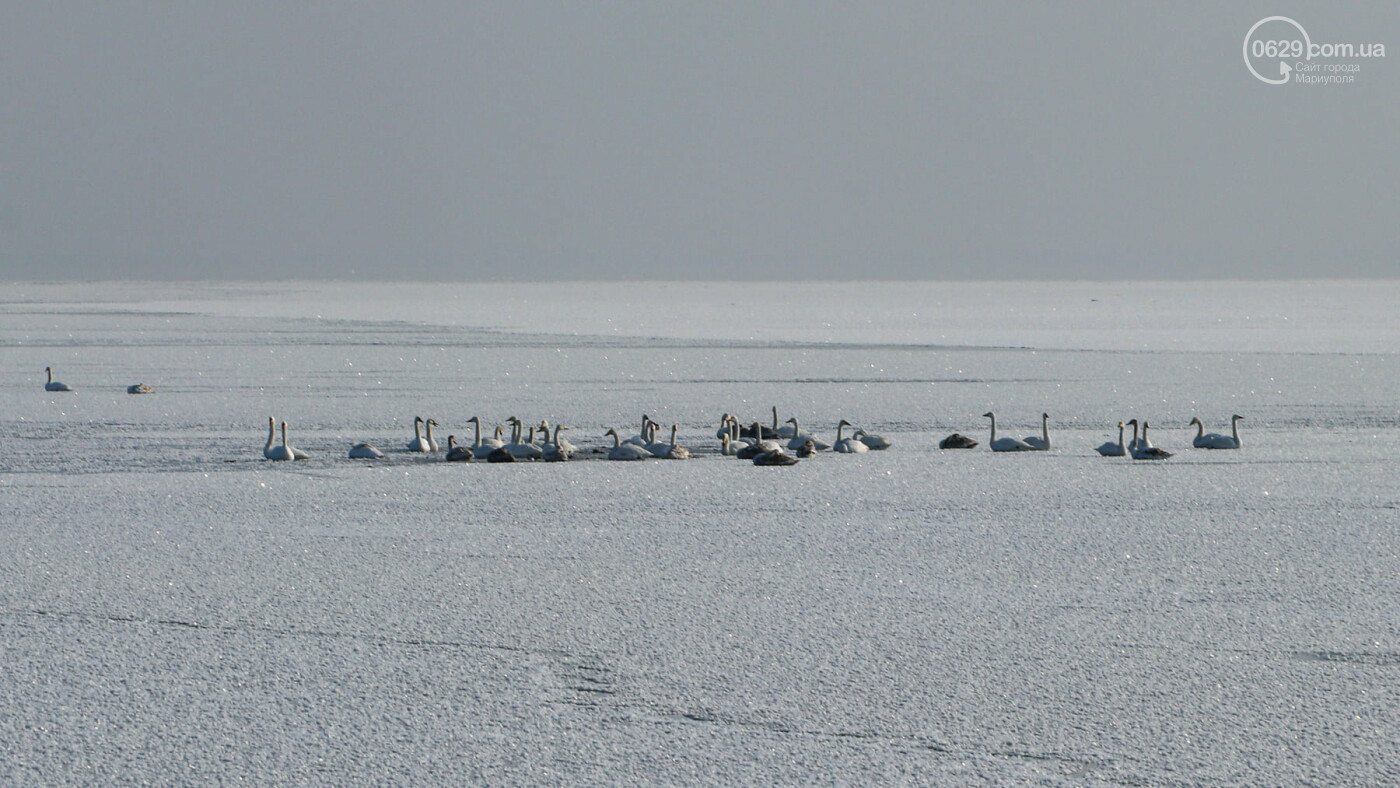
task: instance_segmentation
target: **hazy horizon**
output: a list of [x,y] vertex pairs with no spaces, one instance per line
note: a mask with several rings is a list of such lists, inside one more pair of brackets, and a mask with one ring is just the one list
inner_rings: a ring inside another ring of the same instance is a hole
[[408,9],[353,0],[341,4],[205,6],[24,4],[10,11],[0,35],[0,279],[15,281],[1031,281],[1391,279],[1398,275],[1400,189],[1400,62],[1322,57],[1312,63],[1360,64],[1353,85],[1266,85],[1242,63],[1241,45],[1252,25],[1273,14],[1295,17],[1313,41],[1400,46],[1400,16],[1393,8],[1355,3],[1318,7],[1289,3],[1123,5],[713,3],[687,7],[616,3],[423,3]]

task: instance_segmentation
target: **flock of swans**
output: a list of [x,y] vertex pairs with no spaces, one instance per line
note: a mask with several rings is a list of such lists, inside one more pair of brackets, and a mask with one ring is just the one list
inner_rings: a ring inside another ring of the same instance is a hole
[[[795,416],[780,425],[777,407],[772,407],[772,427],[755,422],[743,427],[737,417],[725,413],[715,434],[720,443],[720,455],[750,460],[761,466],[786,466],[828,450],[842,454],[857,454],[888,449],[891,441],[856,428],[844,418],[837,423],[834,442],[829,443],[803,429]],[[480,419],[474,416],[465,421],[474,427],[474,441],[469,445],[458,445],[454,434],[447,437],[445,460],[451,462],[483,461],[494,463],[525,461],[563,462],[573,458],[580,450],[561,435],[568,425],[550,426],[546,420],[528,427],[514,415],[505,421],[510,428],[510,439],[506,442],[502,425],[495,425],[494,436],[483,438]],[[602,434],[613,439],[613,445],[592,450],[610,460],[689,459],[692,452],[677,443],[678,425],[671,424],[669,442],[656,439],[662,425],[643,415],[639,433],[625,439],[613,428]],[[1114,457],[1129,456],[1136,460],[1166,460],[1174,454],[1152,444],[1148,436],[1149,422],[1135,419],[1117,423],[1119,440],[1106,442],[1095,448],[1100,455]],[[1022,437],[998,436],[996,415],[990,411],[982,415],[990,420],[989,448],[995,452],[1051,451],[1048,413],[1041,413],[1041,434]],[[1198,429],[1192,443],[1193,448],[1224,450],[1240,449],[1239,422],[1245,418],[1237,414],[1231,417],[1231,434],[1206,433],[1201,419],[1193,417],[1188,425]],[[276,461],[309,460],[310,454],[287,443],[287,422],[280,422],[281,443],[276,443],[279,425],[274,417],[268,417],[268,434],[263,452],[266,459]],[[405,445],[409,453],[434,455],[443,449],[434,436],[435,419],[414,418],[414,438]],[[368,442],[358,442],[348,450],[349,459],[382,459],[386,454]],[[980,443],[956,432],[939,442],[940,449],[973,449]],[[47,366],[46,392],[73,392],[73,388],[54,379],[52,368]],[[129,394],[150,394],[154,390],[141,382],[127,387]],[[1125,428],[1132,425],[1133,437],[1125,442]],[[849,437],[844,433],[847,427],[854,428]]]

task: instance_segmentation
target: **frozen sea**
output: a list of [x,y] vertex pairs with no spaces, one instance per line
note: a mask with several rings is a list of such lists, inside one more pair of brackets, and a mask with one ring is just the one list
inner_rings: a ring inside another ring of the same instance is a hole
[[[1400,780],[1400,361],[1400,282],[1228,283],[774,284],[0,284],[0,784],[887,784],[1129,786],[1393,784]],[[568,423],[575,444],[602,447],[607,427],[634,434],[642,413],[672,425],[698,456],[685,462],[458,465],[406,452],[415,415],[437,419],[438,437],[471,435],[466,420]],[[761,468],[718,454],[714,433],[722,412],[767,422],[773,408],[830,439],[842,417],[893,440],[888,452],[811,458],[792,468]],[[1129,417],[1150,420],[1156,444],[1177,454],[1160,464],[1100,457],[1092,450]],[[1035,434],[1048,412],[1053,451],[1001,455],[986,450],[988,409],[1015,436]],[[1226,432],[1231,413],[1245,415],[1240,451],[1192,450],[1189,418]],[[261,456],[268,416],[285,419],[308,462],[270,463]],[[983,441],[975,451],[939,451],[937,440],[955,430]],[[374,463],[345,458],[360,439],[390,452]],[[46,365],[75,392],[45,392]]]

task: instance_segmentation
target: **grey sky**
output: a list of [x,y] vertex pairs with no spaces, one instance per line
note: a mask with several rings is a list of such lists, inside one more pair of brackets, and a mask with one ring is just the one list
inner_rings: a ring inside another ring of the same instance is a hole
[[[344,2],[332,3],[13,3],[0,22],[0,278],[719,279],[866,278],[1139,278],[1396,276],[1400,265],[1400,8],[1393,4],[1207,3],[582,3]],[[1389,56],[1365,62],[1353,85],[1267,86],[1249,74],[1241,57],[1244,34],[1255,21],[1275,13],[1295,17],[1315,41],[1383,43]]]

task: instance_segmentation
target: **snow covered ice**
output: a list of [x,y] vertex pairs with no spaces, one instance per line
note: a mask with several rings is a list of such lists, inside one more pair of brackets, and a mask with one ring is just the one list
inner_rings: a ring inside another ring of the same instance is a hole
[[[419,285],[0,285],[0,693],[2,784],[189,783],[885,783],[1098,785],[1373,784],[1400,781],[1400,498],[1393,461],[1400,429],[1400,283],[1189,284]],[[606,428],[632,435],[645,412],[698,454],[687,462],[458,465],[406,452],[415,415],[438,420],[437,438],[472,436],[467,420],[565,423],[580,447],[603,446]],[[723,412],[767,423],[772,405],[830,441],[841,418],[893,440],[890,450],[763,469],[719,455],[714,433]],[[1177,455],[1160,464],[1097,456],[1093,449],[1130,417],[1151,421],[1154,441]],[[989,409],[1007,435],[1036,435],[1047,411],[1054,450],[1005,456],[985,450]],[[1224,433],[1234,412],[1244,416],[1240,451],[1192,450],[1191,416]],[[261,454],[268,415],[284,421],[307,462],[268,463]],[[939,451],[937,440],[956,430],[984,442],[974,451]],[[345,458],[364,439],[388,453],[371,463]],[[45,392],[45,366],[74,392]]]

